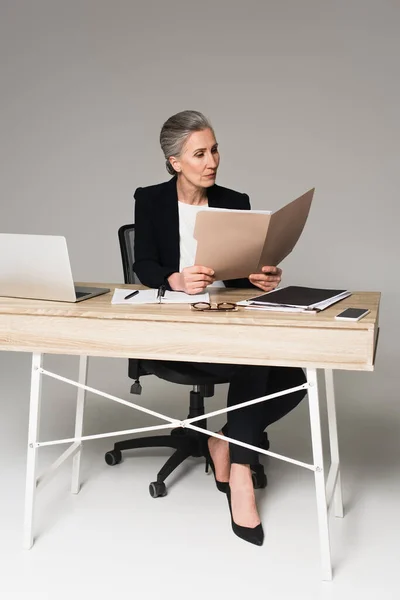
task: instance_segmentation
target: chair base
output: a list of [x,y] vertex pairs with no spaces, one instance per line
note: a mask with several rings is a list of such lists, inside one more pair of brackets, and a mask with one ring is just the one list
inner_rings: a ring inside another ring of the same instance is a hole
[[[169,435],[160,435],[137,438],[115,442],[113,450],[106,453],[105,458],[106,463],[111,466],[118,464],[122,461],[122,451],[140,448],[159,447],[171,448],[175,450],[157,474],[157,480],[150,484],[149,490],[152,497],[161,497],[167,495],[165,481],[172,472],[189,457],[205,457],[205,446],[207,438],[204,434],[188,428],[174,428]],[[204,398],[206,394],[203,386],[199,386],[199,390],[190,391],[190,403],[189,418],[204,415]],[[264,488],[268,484],[262,464],[251,465],[254,488]],[[268,451],[269,445],[268,436],[266,432],[260,445]],[[206,419],[196,422],[200,428],[207,429],[207,422]]]
[[[193,457],[201,457],[205,456],[205,450],[206,436],[198,432],[188,429],[179,428],[172,431],[170,435],[150,436],[123,441],[115,443],[113,450],[106,453],[105,458],[107,464],[111,466],[118,464],[122,461],[122,451],[140,448],[159,447],[164,447],[171,448],[175,450],[162,467],[158,473],[156,481],[151,483],[149,489],[150,493],[153,498],[166,496],[166,490],[165,481],[172,472],[188,458]],[[263,465],[259,464],[251,466],[254,489],[265,488],[267,484],[267,479],[265,474]],[[269,447],[269,440],[265,432],[262,446],[267,450]]]

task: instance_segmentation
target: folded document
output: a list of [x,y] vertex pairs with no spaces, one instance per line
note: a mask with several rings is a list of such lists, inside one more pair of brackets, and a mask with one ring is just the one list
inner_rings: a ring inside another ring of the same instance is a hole
[[346,290],[324,289],[295,286],[282,287],[267,293],[239,302],[238,305],[253,309],[267,310],[289,312],[318,312],[325,309],[352,294]]
[[157,289],[153,289],[139,290],[139,293],[129,299],[125,299],[126,296],[132,292],[132,290],[116,288],[111,303],[114,304],[133,304],[137,305],[144,304],[154,304],[158,303],[167,304],[190,304],[196,302],[209,302],[209,293],[202,294],[190,295],[183,292],[166,291],[160,302]]
[[261,266],[276,266],[292,251],[300,236],[307,220],[314,192],[312,189],[274,213],[267,211],[233,210],[210,208],[199,211],[196,217],[194,236],[197,241],[195,264],[205,266],[213,269],[217,280],[228,280],[238,278],[247,277],[251,274],[261,272]]

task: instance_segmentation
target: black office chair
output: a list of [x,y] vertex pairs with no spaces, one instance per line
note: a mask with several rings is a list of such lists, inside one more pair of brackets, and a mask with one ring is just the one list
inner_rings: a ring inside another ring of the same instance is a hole
[[[106,463],[111,466],[118,464],[122,459],[122,450],[149,447],[171,447],[175,451],[157,474],[157,480],[149,484],[149,492],[153,498],[165,496],[167,492],[165,483],[165,479],[188,457],[199,457],[204,456],[205,435],[188,428],[177,428],[172,430],[170,435],[161,435],[138,438],[116,442],[113,449],[105,454]],[[204,415],[204,398],[214,396],[214,385],[220,383],[227,383],[226,379],[206,374],[203,377],[191,363],[177,363],[175,369],[172,361],[151,360],[143,359],[129,359],[129,377],[134,380],[130,393],[140,394],[142,390],[139,378],[145,375],[153,374],[160,378],[174,383],[193,386],[190,395],[189,413],[188,418]],[[129,284],[140,283],[133,270],[134,258],[134,241],[135,227],[132,223],[121,227],[118,232],[124,275],[124,281]],[[252,465],[253,484],[255,488],[263,488],[268,484],[262,465]],[[265,433],[261,444],[265,449],[269,448],[268,437]],[[198,421],[198,427],[207,428],[207,420]]]

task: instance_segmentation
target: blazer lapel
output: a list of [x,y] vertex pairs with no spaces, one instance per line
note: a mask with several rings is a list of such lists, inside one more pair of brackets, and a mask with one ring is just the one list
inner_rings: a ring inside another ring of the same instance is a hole
[[210,207],[215,208],[219,207],[218,200],[218,196],[215,184],[214,185],[207,189],[207,193],[208,205]]
[[[216,208],[224,208],[222,198],[221,189],[218,185],[214,184],[214,185],[207,189],[207,193],[208,203],[209,207]],[[225,207],[228,208],[230,207]]]

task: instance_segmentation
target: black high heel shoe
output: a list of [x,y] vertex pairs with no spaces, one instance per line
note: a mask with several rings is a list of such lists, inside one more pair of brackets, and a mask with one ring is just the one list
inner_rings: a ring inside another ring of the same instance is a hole
[[208,469],[210,465],[215,480],[216,486],[219,491],[223,493],[227,493],[229,489],[229,482],[222,482],[218,480],[217,479],[215,473],[215,468],[210,452],[208,444],[208,439],[210,438],[207,438],[205,450],[205,456],[206,462],[205,469],[206,473],[208,473]]
[[264,535],[263,528],[261,523],[254,528],[250,528],[237,525],[233,519],[232,509],[231,502],[231,490],[228,484],[227,496],[228,502],[231,518],[231,523],[233,532],[240,538],[247,542],[260,546],[263,544],[264,539]]

